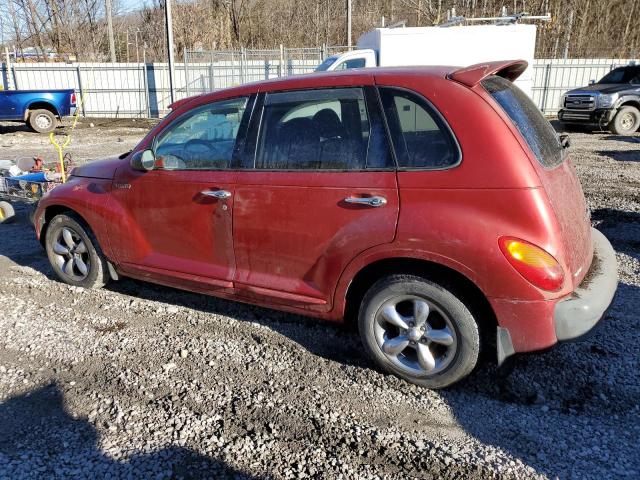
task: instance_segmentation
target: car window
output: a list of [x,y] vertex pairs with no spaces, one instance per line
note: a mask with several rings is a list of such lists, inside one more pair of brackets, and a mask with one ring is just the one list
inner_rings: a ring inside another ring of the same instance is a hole
[[527,95],[509,81],[501,77],[491,76],[481,82],[483,86],[506,113],[523,137],[537,159],[544,167],[551,168],[560,164],[564,159],[564,150],[561,145],[557,134],[553,127]]
[[166,169],[195,170],[225,169],[230,167],[236,140],[241,122],[247,103],[247,97],[212,103],[202,106],[179,118],[162,133],[155,145],[156,167]]
[[371,125],[363,90],[359,88],[340,88],[336,89],[312,90],[266,94],[256,154],[255,168],[260,169],[310,170],[356,170],[366,168],[371,134]]
[[335,70],[343,70],[359,68],[364,68],[365,66],[365,59],[363,58],[357,58],[355,59],[347,60],[341,63],[337,66]]
[[618,84],[627,83],[636,84],[640,83],[640,67],[619,67],[614,69],[602,78],[598,83],[603,84]]
[[387,119],[398,161],[398,168],[444,168],[457,164],[460,159],[460,152],[457,144],[450,130],[443,120],[428,103],[425,99],[415,93],[403,90],[385,87],[380,89],[380,94]]

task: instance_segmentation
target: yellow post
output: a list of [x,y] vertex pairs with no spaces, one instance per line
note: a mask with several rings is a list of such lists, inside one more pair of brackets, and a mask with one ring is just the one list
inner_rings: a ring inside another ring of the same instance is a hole
[[66,135],[66,139],[62,145],[60,145],[55,136],[54,132],[51,132],[49,136],[50,142],[55,148],[58,153],[60,168],[62,179],[62,183],[66,183],[66,173],[64,163],[64,157],[63,153],[65,148],[68,146],[71,141],[71,136],[76,126],[83,99],[80,94],[78,97],[78,102],[76,106],[76,111],[74,115],[74,120],[72,124],[70,132]]

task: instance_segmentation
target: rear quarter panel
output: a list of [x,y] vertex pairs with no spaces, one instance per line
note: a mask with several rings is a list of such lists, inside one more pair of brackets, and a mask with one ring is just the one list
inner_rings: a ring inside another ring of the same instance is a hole
[[569,292],[570,285],[555,293],[544,292],[532,286],[509,265],[499,249],[498,238],[504,235],[516,236],[537,244],[555,256],[563,253],[560,248],[562,243],[555,217],[539,178],[524,148],[502,119],[485,100],[471,89],[441,77],[425,81],[419,76],[406,75],[396,78],[386,75],[375,83],[406,87],[425,96],[447,120],[461,147],[462,159],[461,164],[450,169],[398,171],[401,210],[394,249],[420,252],[420,256],[450,266],[468,277],[489,297],[512,299],[527,301],[554,298]]
[[70,115],[71,106],[70,101],[71,94],[75,91],[72,89],[66,90],[36,91],[35,90],[15,91],[2,92],[7,104],[11,105],[12,111],[7,111],[4,107],[0,112],[0,117],[4,119],[24,119],[25,114],[31,107],[34,103],[46,103],[56,110],[55,111],[58,116],[66,116]]

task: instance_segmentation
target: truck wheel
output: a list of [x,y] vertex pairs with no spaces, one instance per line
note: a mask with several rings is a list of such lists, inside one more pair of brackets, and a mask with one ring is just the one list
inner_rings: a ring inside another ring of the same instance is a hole
[[11,203],[4,201],[0,201],[0,224],[12,223],[15,219],[15,211]]
[[630,135],[636,132],[640,126],[640,111],[636,108],[632,106],[623,106],[617,113],[612,121],[610,122],[609,127],[612,133],[619,135]]
[[46,234],[45,246],[49,260],[57,276],[64,282],[70,285],[77,286],[89,289],[102,287],[108,282],[109,276],[107,262],[94,235],[81,218],[73,214],[74,213],[55,215],[47,229]]
[[430,388],[443,388],[460,380],[472,371],[478,360],[480,341],[478,325],[468,307],[451,291],[441,285],[421,277],[409,275],[392,275],[376,282],[365,295],[359,311],[359,331],[366,351],[381,368],[419,386]]
[[28,122],[30,127],[35,131],[39,133],[48,133],[52,131],[57,127],[58,121],[55,114],[49,110],[43,109],[39,109],[31,112],[30,113]]

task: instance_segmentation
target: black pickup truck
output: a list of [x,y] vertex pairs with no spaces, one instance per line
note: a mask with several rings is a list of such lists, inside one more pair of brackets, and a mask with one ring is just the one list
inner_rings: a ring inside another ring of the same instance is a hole
[[562,96],[561,107],[558,113],[558,119],[562,122],[568,124],[574,124],[593,125],[608,129],[613,133],[620,135],[630,135],[637,131],[640,126],[640,65],[630,65],[613,69],[599,81],[585,87],[569,91]]

